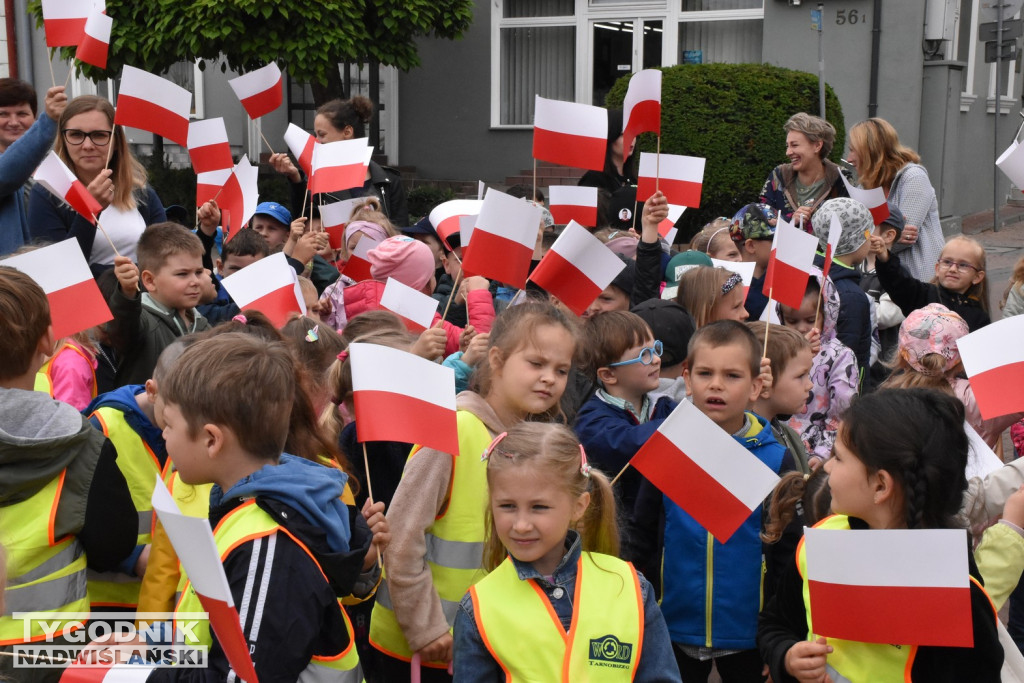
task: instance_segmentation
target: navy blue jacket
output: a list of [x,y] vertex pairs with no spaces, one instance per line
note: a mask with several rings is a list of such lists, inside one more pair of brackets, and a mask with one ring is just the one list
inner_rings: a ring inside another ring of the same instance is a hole
[[[865,377],[870,365],[871,340],[872,334],[870,301],[860,285],[861,273],[859,269],[846,267],[833,261],[829,269],[828,276],[834,283],[840,299],[840,313],[836,326],[836,337],[854,352],[857,358],[861,378]],[[823,258],[817,255],[814,263],[819,267],[823,266]]]

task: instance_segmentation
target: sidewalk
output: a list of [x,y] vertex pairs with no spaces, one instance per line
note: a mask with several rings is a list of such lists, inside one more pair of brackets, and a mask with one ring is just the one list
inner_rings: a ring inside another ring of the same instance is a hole
[[993,319],[999,319],[999,304],[1013,270],[1014,265],[1024,254],[1024,207],[1006,206],[1000,208],[1000,231],[995,233],[992,229],[992,210],[962,217],[962,232],[973,237],[984,245],[986,252],[987,266],[986,276],[989,282],[989,301]]

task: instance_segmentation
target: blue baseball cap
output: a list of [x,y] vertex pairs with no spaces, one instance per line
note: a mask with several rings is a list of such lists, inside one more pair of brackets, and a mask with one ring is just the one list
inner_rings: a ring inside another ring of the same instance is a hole
[[292,219],[290,212],[283,206],[275,202],[261,202],[256,208],[254,215],[268,215],[286,226],[290,226]]

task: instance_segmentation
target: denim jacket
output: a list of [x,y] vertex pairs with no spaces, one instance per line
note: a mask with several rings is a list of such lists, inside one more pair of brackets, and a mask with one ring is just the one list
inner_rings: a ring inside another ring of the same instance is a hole
[[[643,576],[638,575],[644,606],[644,627],[641,657],[634,679],[635,683],[681,682],[680,676],[665,623],[650,584]],[[461,601],[454,628],[454,681],[504,681],[504,674],[483,643],[474,617],[472,597],[468,593]],[[535,579],[543,590],[566,633],[571,625],[578,560],[581,552],[581,539],[575,531],[570,530],[565,541],[567,549],[550,582],[530,565],[512,558],[520,580]]]

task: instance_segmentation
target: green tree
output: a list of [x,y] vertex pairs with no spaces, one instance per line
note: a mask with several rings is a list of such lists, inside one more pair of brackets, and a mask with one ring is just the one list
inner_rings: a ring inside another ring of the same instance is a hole
[[[784,124],[792,114],[802,111],[814,114],[818,111],[818,81],[815,75],[770,65],[752,64],[708,64],[704,65],[680,65],[663,69],[661,152],[702,157],[707,159],[700,208],[687,210],[678,224],[682,239],[687,239],[708,222],[719,216],[731,216],[744,205],[757,200],[764,181],[775,166],[786,161]],[[845,130],[842,109],[832,87],[826,87],[826,117],[837,129],[836,143],[829,158],[838,162],[844,146]],[[625,76],[616,82],[606,98],[608,108],[621,108],[630,77]],[[656,138],[652,133],[640,136],[638,147],[643,152],[656,152]]]

